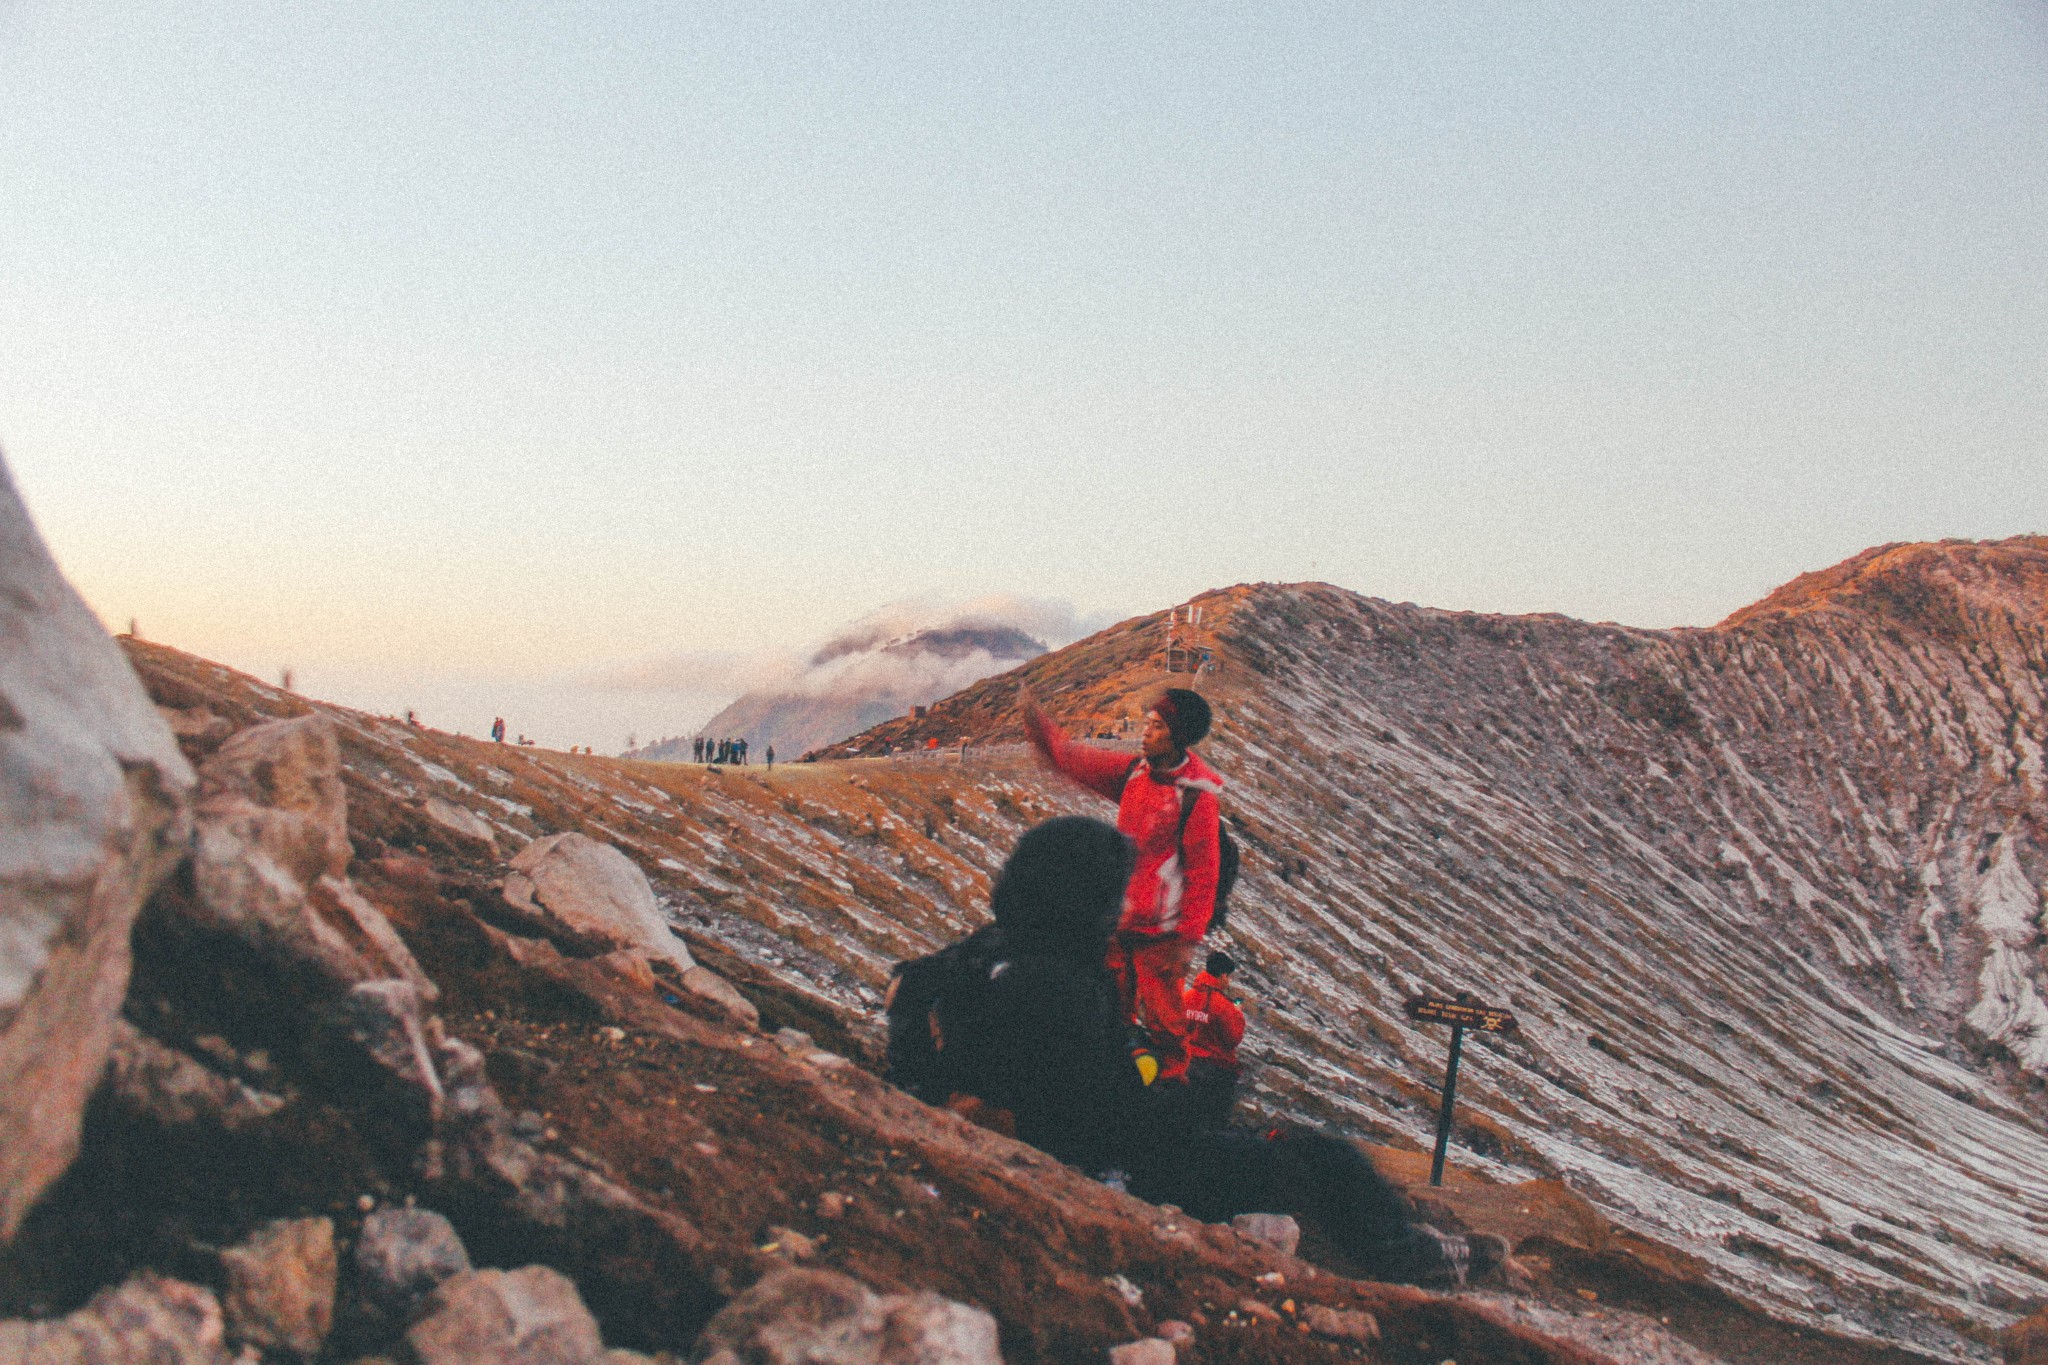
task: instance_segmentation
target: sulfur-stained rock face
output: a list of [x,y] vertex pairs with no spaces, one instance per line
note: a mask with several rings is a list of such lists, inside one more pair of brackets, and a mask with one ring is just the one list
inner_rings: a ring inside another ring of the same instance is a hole
[[38,1196],[66,1167],[77,1147],[81,1110],[106,1060],[130,967],[129,932],[138,908],[155,883],[174,866],[188,837],[191,771],[123,656],[52,563],[6,472],[0,465],[0,1243],[11,1237]]

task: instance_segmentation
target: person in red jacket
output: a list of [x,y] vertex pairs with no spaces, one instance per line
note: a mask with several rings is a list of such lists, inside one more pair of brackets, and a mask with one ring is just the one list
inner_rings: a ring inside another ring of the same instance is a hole
[[[1149,704],[1141,737],[1141,760],[1110,749],[1072,742],[1027,694],[1023,718],[1032,743],[1052,766],[1087,788],[1118,803],[1117,829],[1132,840],[1138,857],[1107,958],[1130,1018],[1147,1030],[1163,1079],[1186,1081],[1188,1024],[1181,994],[1190,964],[1214,914],[1219,868],[1220,777],[1191,750],[1210,730],[1211,709],[1199,693],[1169,687]],[[1183,822],[1184,793],[1193,798]]]
[[1241,1067],[1237,1049],[1245,1033],[1246,1019],[1237,1001],[1227,993],[1229,979],[1237,966],[1227,952],[1210,952],[1203,969],[1183,993],[1184,1012],[1190,1024],[1187,1042],[1190,1058],[1188,1076],[1200,1125],[1221,1128],[1228,1124]]

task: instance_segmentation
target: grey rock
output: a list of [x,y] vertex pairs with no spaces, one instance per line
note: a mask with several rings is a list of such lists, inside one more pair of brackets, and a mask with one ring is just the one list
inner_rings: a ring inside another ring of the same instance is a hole
[[0,1321],[0,1365],[122,1365],[226,1365],[224,1321],[220,1305],[208,1289],[143,1272],[120,1286],[103,1291],[77,1312],[53,1321]]
[[1294,1255],[1300,1243],[1301,1230],[1296,1220],[1289,1215],[1272,1213],[1248,1213],[1239,1215],[1232,1219],[1232,1226],[1245,1236],[1285,1255]]
[[392,1318],[407,1319],[422,1301],[449,1278],[472,1269],[467,1250],[449,1220],[427,1209],[381,1209],[366,1217],[354,1252],[358,1288],[365,1301]]
[[832,1271],[791,1269],[770,1274],[725,1307],[707,1325],[695,1345],[693,1359],[704,1365],[925,1365],[1001,1365],[997,1325],[987,1312],[928,1293],[879,1296],[852,1278]]
[[386,979],[358,983],[349,990],[339,1010],[339,1022],[348,1039],[386,1070],[438,1101],[445,1098],[427,1042],[425,1017],[418,993],[409,981]]
[[483,818],[468,808],[434,795],[429,795],[423,799],[422,812],[436,824],[461,837],[481,843],[494,852],[496,847],[495,833]]
[[759,1010],[725,978],[698,963],[682,972],[679,979],[683,988],[691,994],[719,1008],[734,1022],[750,1030],[759,1028]]
[[1108,1354],[1109,1365],[1175,1365],[1177,1355],[1174,1346],[1159,1337],[1141,1339],[1111,1348]]
[[281,1350],[307,1359],[317,1354],[333,1325],[336,1290],[337,1255],[332,1221],[322,1218],[271,1221],[258,1229],[247,1241],[222,1253],[221,1260],[228,1284],[224,1306],[230,1336],[238,1342],[268,1350]]
[[545,1266],[529,1266],[514,1271],[488,1270],[460,1272],[440,1285],[429,1298],[418,1321],[406,1332],[406,1344],[418,1365],[584,1365],[597,1360],[603,1350],[599,1329],[570,1279]]
[[0,1243],[9,1240],[41,1192],[65,1170],[76,1151],[83,1108],[103,1070],[130,972],[130,930],[142,902],[182,856],[189,839],[192,772],[124,656],[53,564],[4,466],[0,465],[0,780],[0,1025]]
[[202,766],[197,811],[198,836],[193,869],[196,898],[180,908],[208,930],[229,934],[261,950],[272,962],[311,967],[340,988],[378,979],[406,980],[424,1001],[439,994],[381,912],[367,902],[345,877],[351,853],[337,739],[333,722],[317,714],[255,725],[234,735]]
[[681,941],[670,931],[644,873],[620,849],[576,832],[564,832],[535,840],[514,856],[504,890],[505,903],[544,931],[568,939],[635,951],[671,962],[679,974],[696,965]]
[[232,1131],[269,1117],[283,1107],[286,1100],[219,1073],[190,1056],[139,1032],[125,1021],[118,1021],[105,1079],[105,1090],[112,1101],[133,1115],[145,1116],[168,1127],[205,1122]]

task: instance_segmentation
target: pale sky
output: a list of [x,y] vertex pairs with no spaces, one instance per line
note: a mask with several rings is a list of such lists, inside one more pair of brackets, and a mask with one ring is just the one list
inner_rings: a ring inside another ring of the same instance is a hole
[[1122,615],[1238,581],[1318,578],[1397,601],[1663,625],[1707,624],[1792,577],[1883,541],[2048,531],[2048,13],[2042,0],[1695,3],[967,4],[72,3],[0,0],[0,445],[58,558],[104,620],[268,676],[289,663],[307,691],[475,732],[530,692],[535,733],[562,745],[689,730],[714,697],[572,698],[573,680],[635,658],[798,647],[891,600],[1011,593]]

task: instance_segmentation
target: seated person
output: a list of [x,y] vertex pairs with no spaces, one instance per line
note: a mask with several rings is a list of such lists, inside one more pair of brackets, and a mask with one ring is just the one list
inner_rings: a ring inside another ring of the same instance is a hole
[[1241,1068],[1238,1050],[1247,1025],[1238,1001],[1228,993],[1229,979],[1236,969],[1235,961],[1224,951],[1210,952],[1203,969],[1184,990],[1184,1007],[1189,1026],[1187,1045],[1190,1058],[1188,1081],[1194,1118],[1204,1127],[1219,1128],[1228,1125]]
[[1467,1242],[1417,1223],[1412,1207],[1353,1144],[1313,1130],[1268,1134],[1205,1130],[1192,1116],[1188,1086],[1145,1084],[1104,958],[1134,858],[1131,843],[1108,824],[1062,816],[1028,831],[1000,874],[990,900],[995,922],[937,954],[899,966],[888,997],[889,1079],[930,1103],[946,1105],[1017,1137],[1098,1178],[1123,1180],[1130,1192],[1212,1222],[1255,1211],[1291,1213],[1316,1226],[1369,1274],[1383,1280],[1456,1288],[1465,1279]]

